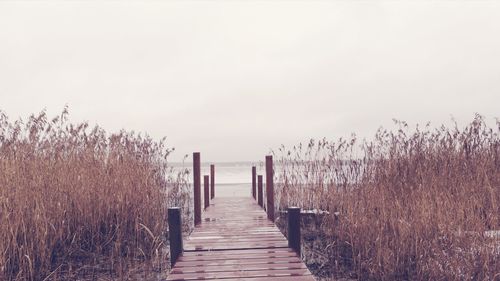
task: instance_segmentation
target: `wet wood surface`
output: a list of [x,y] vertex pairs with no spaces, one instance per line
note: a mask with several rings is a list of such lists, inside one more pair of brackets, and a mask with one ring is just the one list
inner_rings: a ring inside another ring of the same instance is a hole
[[257,203],[249,197],[234,198],[228,197],[214,199],[202,215],[202,223],[196,227],[190,237],[185,239],[183,253],[168,276],[167,280],[222,280],[229,281],[233,280],[254,281],[282,280],[299,281],[314,281],[313,277],[296,253],[289,248],[287,240],[274,224],[268,220],[265,211],[259,207]]

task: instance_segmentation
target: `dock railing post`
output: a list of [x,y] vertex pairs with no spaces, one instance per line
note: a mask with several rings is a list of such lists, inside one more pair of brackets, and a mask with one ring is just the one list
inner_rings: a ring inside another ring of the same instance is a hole
[[204,176],[204,182],[203,180],[204,186],[204,209],[208,208],[210,203],[209,202],[210,198],[209,189],[209,176],[207,175]]
[[295,251],[300,258],[301,252],[301,233],[300,229],[301,223],[301,209],[298,207],[289,207],[288,210],[288,246]]
[[256,167],[254,166],[252,166],[252,195],[255,200],[256,198]]
[[268,219],[274,222],[274,196],[273,175],[273,160],[271,155],[269,155],[265,157],[266,170],[266,187],[267,209]]
[[210,198],[213,199],[215,196],[215,165],[211,164],[213,165],[210,165],[210,180],[211,194]]
[[200,159],[200,153],[198,152],[194,152],[193,155],[193,170],[194,202],[194,222],[195,226],[201,223],[201,182]]
[[263,207],[263,177],[262,175],[258,175],[258,191],[257,195],[258,199],[258,205],[262,207]]
[[173,267],[176,262],[178,258],[182,253],[183,251],[182,228],[181,212],[179,207],[172,208],[168,208],[168,220],[169,232],[170,254],[171,266]]

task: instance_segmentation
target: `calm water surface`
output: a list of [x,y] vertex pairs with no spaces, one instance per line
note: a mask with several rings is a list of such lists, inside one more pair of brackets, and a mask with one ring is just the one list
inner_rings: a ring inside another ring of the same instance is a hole
[[[203,175],[210,175],[210,164],[215,164],[216,196],[219,197],[233,197],[250,196],[252,175],[251,170],[253,165],[257,167],[257,174],[264,175],[265,171],[263,163],[245,162],[227,162],[219,163],[215,162],[215,163],[202,163],[201,166],[202,182],[203,180]],[[172,163],[171,165],[177,169],[182,168],[187,168],[192,175],[192,162],[187,162],[185,163]]]

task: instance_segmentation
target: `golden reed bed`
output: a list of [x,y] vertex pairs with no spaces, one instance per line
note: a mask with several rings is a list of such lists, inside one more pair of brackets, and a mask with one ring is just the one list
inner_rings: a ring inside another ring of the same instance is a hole
[[282,147],[275,152],[275,157],[278,161],[276,175],[280,183],[277,196],[281,209],[293,204],[308,209],[328,210],[333,215],[324,217],[317,236],[321,239],[312,243],[310,256],[323,257],[316,273],[339,277],[350,277],[362,280],[500,280],[500,241],[495,231],[500,230],[500,121],[488,128],[482,116],[477,115],[472,122],[462,129],[457,126],[434,128],[427,126],[410,129],[405,122],[396,121],[397,129],[390,131],[380,129],[372,140],[360,141],[355,138],[335,141],[321,140],[290,148]]
[[185,173],[177,174],[168,168],[166,160],[171,150],[165,147],[165,140],[155,141],[146,136],[123,131],[109,135],[100,127],[89,128],[88,123],[72,124],[67,121],[68,114],[66,108],[61,115],[50,120],[44,112],[32,116],[24,122],[8,120],[7,115],[0,113],[0,280],[73,280],[90,274],[90,279],[95,278],[96,272],[104,272],[117,278],[128,270],[129,265],[153,260],[158,257],[167,260],[163,250],[166,227],[166,207],[169,202],[179,204],[187,199]]

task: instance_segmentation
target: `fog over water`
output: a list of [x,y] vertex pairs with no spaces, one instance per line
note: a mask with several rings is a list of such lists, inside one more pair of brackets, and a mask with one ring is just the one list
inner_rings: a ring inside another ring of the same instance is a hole
[[360,138],[371,137],[380,126],[392,127],[392,118],[407,120],[410,124],[431,122],[434,126],[450,122],[452,115],[460,125],[470,121],[476,112],[483,114],[490,123],[500,115],[500,1],[0,1],[0,109],[15,119],[45,109],[51,115],[59,114],[65,105],[69,106],[71,120],[98,123],[110,132],[123,129],[146,132],[155,138],[167,137],[168,144],[176,148],[170,160],[177,162],[194,151],[202,151],[202,161],[258,161],[282,144],[289,146],[310,139],[347,137],[354,131]]

